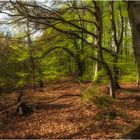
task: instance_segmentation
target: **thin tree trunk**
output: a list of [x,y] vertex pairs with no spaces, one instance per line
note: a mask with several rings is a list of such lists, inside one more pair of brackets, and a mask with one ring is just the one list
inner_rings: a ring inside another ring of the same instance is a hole
[[83,76],[84,72],[84,67],[83,63],[80,59],[79,57],[77,60],[77,75],[79,76]]
[[[113,39],[115,44],[115,48],[114,52],[115,54],[113,58],[113,67],[115,87],[116,89],[120,88],[119,81],[119,72],[120,70],[118,66],[119,60],[119,56],[121,52],[121,46],[123,38],[124,26],[124,21],[121,10],[122,10],[120,6],[119,10],[120,12],[121,21],[118,22],[121,22],[121,32],[119,33],[119,30],[117,28],[117,24],[115,20],[114,9],[115,11],[114,6],[114,1],[112,1],[110,5],[110,7],[111,21],[112,27]],[[118,33],[119,35],[117,36]]]
[[102,12],[101,8],[96,1],[93,1],[94,5],[96,10],[95,15],[98,25],[97,32],[97,39],[96,37],[97,41],[97,44],[99,49],[98,51],[99,55],[97,60],[101,60],[97,62],[102,62],[99,64],[102,64],[104,69],[105,69],[107,77],[108,77],[109,81],[110,96],[113,98],[117,97],[115,95],[115,88],[114,79],[111,71],[108,65],[105,61],[103,54],[102,45],[102,39],[103,31],[102,16]]
[[[93,81],[94,83],[99,82],[99,79],[102,78],[98,76],[100,70],[102,69],[101,64],[101,62],[100,64],[97,60],[94,66],[94,76]],[[99,60],[99,54],[100,53],[96,52],[96,56]]]
[[36,90],[35,77],[35,66],[33,56],[32,47],[30,35],[29,23],[27,20],[27,34],[28,40],[28,44],[30,51],[30,59],[32,71],[32,76],[33,86],[34,90]]

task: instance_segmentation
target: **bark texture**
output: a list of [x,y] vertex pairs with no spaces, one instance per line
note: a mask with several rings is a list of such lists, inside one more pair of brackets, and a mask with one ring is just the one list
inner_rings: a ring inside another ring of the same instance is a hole
[[138,1],[129,1],[128,4],[128,11],[129,19],[131,27],[132,33],[133,47],[136,61],[137,65],[138,73],[138,77],[137,84],[140,85],[140,2]]

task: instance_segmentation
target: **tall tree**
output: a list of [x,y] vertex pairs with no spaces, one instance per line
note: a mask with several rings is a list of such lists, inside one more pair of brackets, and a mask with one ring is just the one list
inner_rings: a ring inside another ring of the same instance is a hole
[[35,77],[36,79],[35,72],[35,64],[33,51],[33,47],[31,38],[30,33],[30,26],[28,21],[26,22],[27,32],[27,39],[29,50],[30,60],[32,72],[32,79],[33,83],[32,81],[34,90],[36,90],[36,81]]
[[132,33],[133,46],[135,57],[136,63],[137,61],[138,76],[137,84],[140,85],[140,2],[138,1],[128,1],[128,11],[129,19],[131,27]]
[[[115,47],[114,52],[115,55],[113,57],[113,67],[114,77],[115,87],[116,89],[120,88],[119,81],[118,82],[119,78],[119,71],[120,71],[118,66],[119,60],[119,56],[121,51],[121,47],[123,38],[124,26],[124,20],[122,14],[122,8],[120,4],[120,2],[118,8],[120,19],[119,17],[118,23],[116,23],[115,16],[115,10],[116,10],[114,6],[116,6],[113,4],[115,4],[113,0],[111,3],[110,1],[110,8],[111,20],[112,28],[113,38],[115,46],[113,47]],[[121,27],[120,25],[118,30],[117,28],[117,24],[119,23],[119,21],[121,22]],[[119,32],[120,28],[121,30],[119,34]]]

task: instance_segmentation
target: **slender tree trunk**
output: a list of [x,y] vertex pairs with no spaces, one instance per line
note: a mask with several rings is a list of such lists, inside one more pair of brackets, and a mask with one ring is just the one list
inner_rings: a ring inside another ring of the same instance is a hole
[[[100,64],[97,60],[94,66],[94,76],[93,81],[94,83],[99,82],[99,78],[102,78],[98,76],[99,71],[102,69],[101,62]],[[96,52],[96,56],[99,60],[99,54],[100,53]]]
[[114,52],[115,54],[113,58],[113,64],[114,80],[115,87],[116,89],[120,88],[119,79],[119,72],[120,70],[118,66],[119,60],[119,56],[121,52],[121,46],[123,37],[124,27],[124,21],[121,10],[122,10],[120,6],[119,10],[120,14],[119,14],[121,18],[120,17],[121,21],[119,21],[121,24],[121,30],[120,34],[119,31],[117,27],[117,24],[115,20],[114,9],[115,11],[114,5],[114,1],[111,1],[110,3],[110,7],[111,21],[112,27],[113,39],[115,44],[115,48]]
[[32,57],[30,58],[31,62],[32,72],[33,86],[34,90],[36,90],[35,77],[35,67],[33,58]]
[[84,65],[82,59],[81,61],[79,57],[77,60],[77,75],[79,76],[83,76],[83,75],[85,71],[84,69],[86,69],[84,67],[86,66]]
[[116,89],[115,86],[116,86],[114,81],[112,73],[108,65],[106,63],[105,66],[104,66],[106,70],[107,75],[109,80],[109,91],[110,95],[112,98],[116,98],[115,89]]
[[114,80],[115,88],[118,89],[120,88],[119,79],[119,71],[120,71],[118,67],[118,63],[119,59],[117,54],[115,57],[114,55],[113,62],[113,68],[114,76]]
[[30,34],[29,23],[27,20],[27,32],[28,44],[30,51],[29,49],[30,53],[30,59],[32,71],[32,76],[33,86],[34,90],[36,90],[35,77],[35,65],[33,57],[32,47]]
[[128,27],[128,19],[126,17],[125,22],[125,26],[124,33],[124,37],[125,39],[123,44],[125,57],[125,60],[126,64],[129,60],[127,59],[129,58],[128,55],[129,55],[128,51],[128,47],[125,47],[129,45],[127,39],[127,35],[128,31],[127,33]]
[[105,69],[107,77],[108,77],[109,81],[109,89],[110,95],[112,98],[116,98],[115,91],[116,87],[115,89],[116,84],[115,86],[116,83],[114,82],[114,78],[111,70],[108,65],[105,61],[103,54],[102,47],[102,28],[101,31],[99,35],[98,43],[99,47],[99,57],[102,63],[104,69]]
[[70,57],[68,60],[68,66],[69,74],[73,73],[72,72],[71,63]]
[[117,97],[115,95],[115,88],[114,79],[112,73],[112,72],[109,67],[107,63],[106,63],[103,55],[102,44],[103,27],[102,21],[102,17],[103,13],[102,15],[102,10],[101,8],[96,1],[93,1],[94,5],[96,10],[95,15],[98,26],[97,31],[97,36],[96,40],[97,38],[98,51],[99,55],[97,60],[99,60],[100,64],[102,64],[104,69],[105,69],[107,77],[108,77],[109,81],[110,96],[113,98]]

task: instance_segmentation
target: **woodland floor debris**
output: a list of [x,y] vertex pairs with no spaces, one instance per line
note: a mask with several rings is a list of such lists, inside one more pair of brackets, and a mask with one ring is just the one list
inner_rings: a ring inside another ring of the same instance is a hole
[[[33,109],[33,111],[30,115],[26,116],[22,116],[20,117],[17,115],[10,118],[5,121],[5,124],[1,125],[0,130],[0,138],[63,138],[61,139],[68,138],[111,138],[118,138],[132,130],[140,123],[140,90],[132,84],[128,85],[123,85],[124,89],[120,91],[117,95],[117,100],[116,98],[115,104],[116,110],[120,110],[122,114],[112,119],[97,118],[98,111],[96,107],[91,105],[85,104],[85,102],[81,100],[81,98],[73,96],[64,97],[51,103],[47,104],[43,103]],[[31,97],[32,101],[42,101],[44,102],[64,94],[79,94],[81,89],[78,83],[70,83],[64,86],[58,83],[52,86],[54,87],[47,87],[43,89],[43,92],[35,91],[28,90],[26,96]],[[2,94],[0,97],[0,110],[14,104],[16,101],[16,93],[11,93],[9,94]],[[101,90],[106,92],[107,91],[105,87],[102,87]],[[84,86],[88,86],[87,82]],[[123,90],[128,88],[129,90]]]

